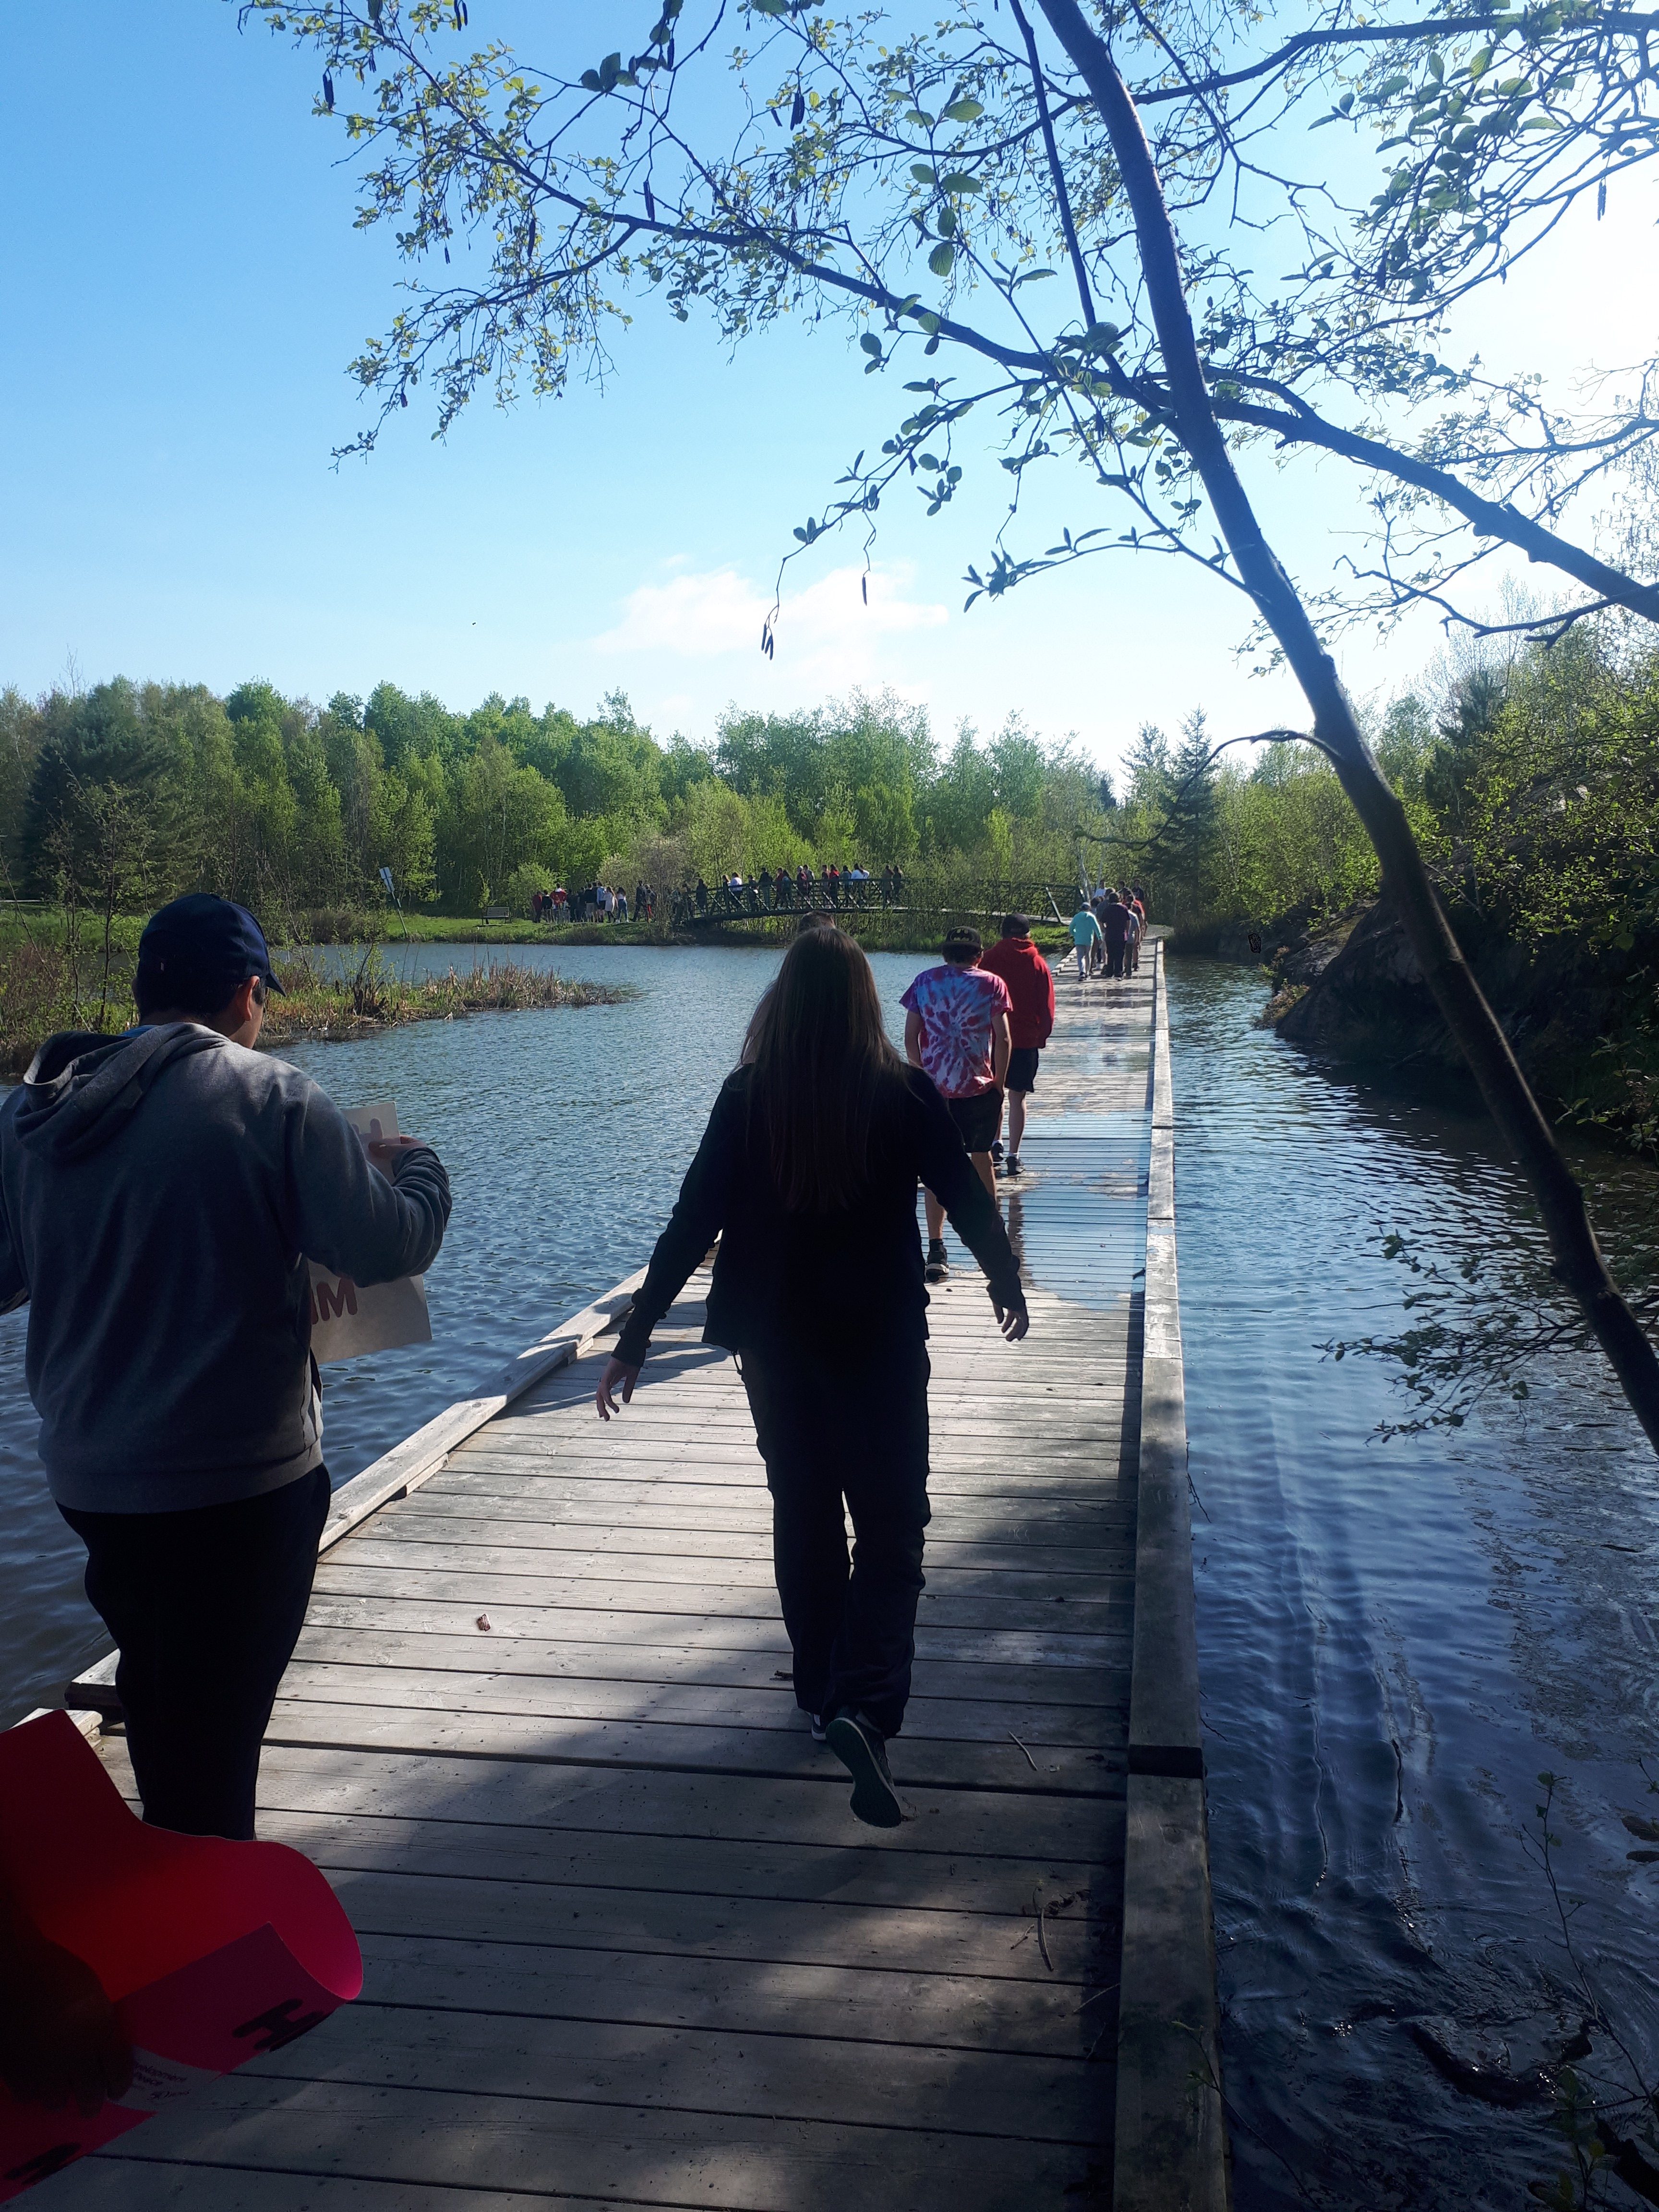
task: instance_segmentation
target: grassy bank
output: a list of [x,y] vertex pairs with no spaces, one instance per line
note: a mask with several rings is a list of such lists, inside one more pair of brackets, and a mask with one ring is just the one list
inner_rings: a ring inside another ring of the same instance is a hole
[[[492,922],[427,911],[409,914],[403,921],[382,910],[342,908],[306,912],[295,918],[295,934],[308,947],[380,943],[391,958],[405,942],[481,946],[562,945],[679,948],[708,944],[780,944],[787,942],[797,916],[740,918],[675,931],[665,921],[539,925],[526,918]],[[917,914],[876,908],[845,910],[834,917],[868,949],[924,953],[936,950],[950,917],[945,911]],[[46,907],[21,909],[0,905],[0,957],[25,943],[64,945],[65,937],[62,910]],[[144,916],[115,916],[112,929],[112,949],[130,975]],[[97,979],[102,958],[102,918],[87,915],[82,922],[82,961]],[[1038,921],[1032,929],[1036,942],[1052,957],[1069,945],[1065,928]],[[994,928],[979,919],[976,923],[991,936]]]
[[[615,1002],[631,994],[627,987],[575,981],[510,957],[418,980],[398,975],[393,958],[372,945],[346,973],[331,975],[309,950],[289,953],[276,962],[283,991],[269,1000],[262,1042],[274,1048],[301,1038],[344,1039],[416,1021],[451,1019],[477,1012],[583,1006]],[[131,990],[139,922],[113,935],[106,963],[101,928],[93,943],[86,932],[80,947],[39,927],[0,932],[0,1079],[21,1074],[44,1037],[56,1030],[75,1028],[115,1035],[134,1018]]]

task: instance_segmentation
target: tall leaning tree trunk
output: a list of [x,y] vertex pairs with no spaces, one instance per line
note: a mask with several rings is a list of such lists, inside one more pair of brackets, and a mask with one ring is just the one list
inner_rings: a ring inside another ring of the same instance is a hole
[[1214,413],[1187,306],[1174,228],[1138,110],[1108,47],[1073,0],[1037,0],[1046,19],[1087,85],[1105,125],[1133,213],[1140,260],[1179,435],[1194,461],[1242,580],[1285,654],[1312,712],[1315,730],[1370,840],[1429,988],[1538,1204],[1559,1277],[1579,1305],[1651,1443],[1659,1450],[1659,1358],[1613,1281],[1591,1230],[1583,1194],[1449,927],[1402,806],[1371,756],[1332,658],[1326,653],[1294,586],[1262,534]]

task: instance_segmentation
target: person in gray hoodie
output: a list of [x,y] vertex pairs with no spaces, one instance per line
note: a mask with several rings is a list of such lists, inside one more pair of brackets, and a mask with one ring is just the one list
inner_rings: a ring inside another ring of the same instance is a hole
[[0,1312],[29,1303],[25,1376],[41,1423],[40,1449],[55,1503],[88,1547],[87,1592],[120,1648],[117,1685],[146,1820],[185,1832],[252,1836],[260,1741],[307,1603],[331,1489],[322,1445],[319,1377],[310,1353],[310,1258],[365,1286],[424,1271],[438,1252],[452,1205],[447,1174],[433,1150],[412,1139],[366,1146],[321,1088],[300,1070],[254,1049],[274,976],[263,932],[245,908],[196,893],[161,909],[143,931],[134,988],[140,1024],[121,1036],[62,1032],[44,1042],[22,1083],[0,1103]]

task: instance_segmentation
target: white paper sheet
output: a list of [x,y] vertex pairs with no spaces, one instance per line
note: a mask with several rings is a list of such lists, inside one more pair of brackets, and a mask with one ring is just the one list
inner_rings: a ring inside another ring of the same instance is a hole
[[[422,1277],[412,1276],[375,1286],[363,1287],[310,1260],[312,1308],[311,1351],[319,1365],[409,1344],[431,1341],[432,1332]],[[362,1134],[372,1139],[395,1138],[399,1133],[395,1102],[383,1099],[360,1108],[344,1109],[346,1119]]]

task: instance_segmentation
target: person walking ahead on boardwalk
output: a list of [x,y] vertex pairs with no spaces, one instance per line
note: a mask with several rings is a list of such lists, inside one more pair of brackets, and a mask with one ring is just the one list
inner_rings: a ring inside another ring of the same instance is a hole
[[[986,1273],[1000,1328],[1012,1341],[1029,1325],[1017,1265],[995,1205],[974,1172],[934,1085],[890,1048],[870,963],[854,941],[827,922],[797,936],[752,1024],[742,1063],[723,1086],[672,1216],[596,1389],[598,1412],[607,1419],[631,1399],[653,1329],[719,1234],[704,1338],[738,1352],[774,1507],[774,1559],[799,1704],[854,1777],[853,1813],[872,1826],[896,1826],[902,1817],[884,1746],[901,1728],[909,1690],[928,1502],[927,1297],[915,1217],[917,1180],[937,1190]],[[856,1535],[849,1572],[842,1500]]]
[[[995,1193],[991,1148],[1001,1123],[1004,1079],[1010,1055],[1010,994],[1001,979],[978,969],[982,943],[976,930],[959,927],[947,932],[942,948],[944,965],[923,971],[901,998],[907,1012],[905,1046],[907,1060],[926,1070],[943,1096],[969,1155],[988,1190]],[[942,1237],[945,1209],[930,1187],[926,1200],[928,1243],[927,1279],[943,1280],[949,1271]]]
[[1000,976],[1008,990],[1012,1002],[1010,1021],[1012,1046],[1006,1077],[1009,1150],[1003,1165],[1006,1176],[1017,1176],[1021,1173],[1020,1149],[1026,1120],[1027,1102],[1036,1085],[1040,1054],[1052,1032],[1055,1017],[1054,981],[1052,971],[1030,936],[1030,918],[1019,913],[1003,916],[1000,941],[981,957],[980,970]]
[[329,1499],[317,1370],[309,1355],[310,1257],[365,1285],[423,1271],[437,1254],[451,1207],[447,1176],[434,1152],[410,1139],[365,1145],[320,1087],[298,1069],[253,1050],[274,979],[264,938],[252,915],[224,900],[195,893],[160,909],[143,932],[134,987],[140,1025],[118,1037],[67,1032],[48,1038],[0,1110],[0,1311],[29,1302],[25,1376],[42,1424],[39,1448],[55,1502],[87,1547],[86,1591],[120,1649],[116,1683],[145,1819],[182,1832],[252,1837],[261,1737],[305,1614]]
[[1130,909],[1120,898],[1115,888],[1109,888],[1106,892],[1100,925],[1104,937],[1108,978],[1121,978],[1125,972],[1125,959],[1132,919]]
[[1077,973],[1079,982],[1085,979],[1097,949],[1103,950],[1103,939],[1101,928],[1090,905],[1084,902],[1075,912],[1068,927],[1077,963]]

